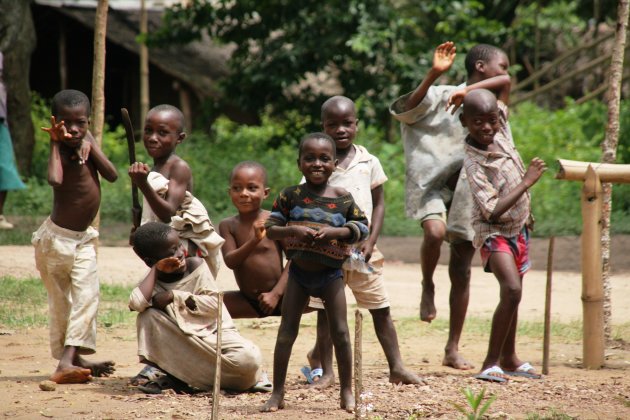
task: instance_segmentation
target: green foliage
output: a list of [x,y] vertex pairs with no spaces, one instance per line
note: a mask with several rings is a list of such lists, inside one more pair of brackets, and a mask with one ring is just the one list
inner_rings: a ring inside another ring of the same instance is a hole
[[528,413],[526,419],[529,420],[572,420],[577,419],[577,417],[571,416],[565,413],[561,412],[554,408],[551,408],[548,414]]
[[[14,328],[22,328],[47,325],[48,319],[48,311],[47,292],[41,280],[36,278],[18,279],[4,275],[0,280],[0,299],[3,303],[0,307],[0,326]],[[98,320],[99,325],[107,327],[115,324],[134,325],[136,314],[130,311],[126,305],[131,291],[129,287],[116,286],[101,284],[100,289],[100,298]]]
[[485,397],[486,388],[484,386],[477,395],[475,392],[468,387],[461,390],[462,394],[466,397],[466,401],[468,405],[469,411],[461,405],[453,402],[454,407],[463,414],[469,420],[475,420],[482,419],[489,408],[496,398],[496,395],[491,395],[481,407],[481,404]]

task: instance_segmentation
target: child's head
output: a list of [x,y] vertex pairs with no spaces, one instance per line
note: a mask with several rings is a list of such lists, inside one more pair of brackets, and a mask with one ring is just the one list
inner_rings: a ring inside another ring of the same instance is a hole
[[467,54],[465,60],[465,65],[469,81],[471,80],[478,81],[501,75],[508,75],[509,60],[504,51],[497,47],[486,44],[478,44],[471,49]]
[[337,149],[346,149],[352,145],[357,131],[357,121],[355,105],[351,99],[343,96],[333,96],[324,102],[321,108],[321,119],[323,128],[325,133],[334,139]]
[[148,111],[145,120],[143,135],[143,141],[149,155],[154,159],[168,156],[173,153],[177,145],[185,139],[186,135],[184,131],[184,117],[181,111],[172,105],[164,104],[155,107]]
[[496,97],[491,91],[484,89],[474,89],[465,96],[463,104],[463,110],[460,116],[460,120],[463,126],[467,128],[469,132],[469,141],[471,145],[481,149],[486,149],[488,145],[492,144],[494,140],[495,134],[499,131],[500,125],[499,111]]
[[267,186],[267,171],[263,165],[254,161],[245,161],[237,164],[233,169],[230,176],[229,194],[232,202],[240,213],[258,212],[262,205],[262,202],[268,197],[270,189]]
[[51,109],[52,114],[58,122],[63,121],[67,132],[73,137],[69,138],[62,141],[69,146],[74,147],[79,145],[87,133],[89,128],[91,108],[89,99],[85,94],[77,90],[68,89],[60,91],[53,97]]
[[180,259],[185,259],[185,251],[177,232],[167,224],[156,222],[149,222],[137,228],[133,235],[133,250],[150,268],[159,261],[165,258],[174,257]]
[[329,177],[335,169],[337,163],[335,142],[331,137],[324,133],[316,132],[304,136],[301,140],[299,146],[299,151],[297,163],[300,170],[308,183],[319,185],[327,183]]

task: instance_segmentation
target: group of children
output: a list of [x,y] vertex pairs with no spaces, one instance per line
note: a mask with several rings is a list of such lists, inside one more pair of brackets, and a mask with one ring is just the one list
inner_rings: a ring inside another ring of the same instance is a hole
[[[305,135],[298,146],[297,165],[303,177],[300,183],[280,190],[269,212],[261,207],[270,192],[266,170],[259,162],[245,161],[236,165],[230,174],[228,194],[239,213],[220,222],[216,232],[202,204],[192,194],[193,180],[191,168],[174,151],[186,136],[181,112],[170,104],[151,108],[145,119],[143,142],[154,165],[138,162],[129,166],[128,175],[144,196],[142,224],[132,234],[133,250],[151,269],[130,295],[129,308],[137,312],[138,355],[147,366],[133,379],[143,392],[158,393],[167,387],[181,391],[212,388],[216,357],[221,357],[221,387],[237,390],[259,389],[264,376],[260,349],[237,332],[231,318],[281,316],[274,355],[272,394],[261,411],[275,411],[283,407],[287,367],[303,313],[317,310],[317,339],[302,371],[315,388],[334,384],[332,353],[337,357],[341,407],[351,413],[355,407],[352,389],[352,354],[346,314],[345,284],[351,288],[359,306],[370,311],[377,336],[388,361],[391,383],[418,384],[423,380],[403,366],[383,274],[383,257],[376,245],[383,225],[385,204],[383,184],[388,180],[378,159],[354,142],[358,123],[354,101],[338,95],[327,100],[321,107],[322,132]],[[510,85],[507,56],[498,47],[476,45],[466,56],[468,82],[459,86],[432,86],[453,63],[456,49],[450,41],[436,48],[431,69],[417,89],[393,102],[390,111],[401,123],[407,161],[407,215],[420,220],[424,235],[421,251],[422,278],[421,319],[428,322],[436,317],[433,276],[443,239],[451,243],[449,274],[451,278],[450,329],[443,364],[462,370],[474,367],[457,351],[469,299],[470,265],[475,249],[480,248],[484,269],[494,273],[500,285],[500,300],[493,318],[488,353],[476,378],[504,383],[511,374],[539,378],[531,365],[518,359],[515,349],[516,322],[523,276],[529,267],[527,248],[530,211],[528,190],[546,170],[544,162],[535,158],[526,170],[513,143],[506,116]],[[113,183],[118,174],[89,133],[89,101],[83,93],[67,89],[53,97],[50,137],[48,179],[54,191],[53,213],[33,235],[37,267],[48,291],[52,355],[60,361],[51,379],[59,383],[78,383],[114,373],[114,362],[88,362],[82,355],[94,353],[98,291],[94,243],[98,234],[90,225],[100,205],[99,175]],[[219,250],[227,267],[233,270],[239,290],[224,292],[221,355],[216,352]],[[360,269],[347,263],[353,253],[370,264]]]

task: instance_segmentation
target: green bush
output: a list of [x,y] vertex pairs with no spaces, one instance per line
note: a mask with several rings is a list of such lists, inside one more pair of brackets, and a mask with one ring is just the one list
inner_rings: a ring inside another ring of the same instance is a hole
[[[551,168],[532,189],[532,205],[537,221],[535,235],[546,235],[579,234],[581,229],[580,196],[581,183],[554,180],[558,158],[576,160],[599,161],[601,153],[599,145],[603,139],[606,120],[606,107],[599,102],[592,101],[581,105],[568,103],[566,108],[552,111],[526,103],[513,110],[510,120],[515,141],[526,165],[535,155],[543,158]],[[216,120],[210,133],[194,132],[178,147],[177,153],[190,164],[194,175],[194,194],[205,204],[215,225],[223,218],[236,213],[227,193],[229,175],[234,165],[243,160],[256,160],[265,165],[269,173],[270,198],[263,205],[270,209],[272,200],[281,188],[298,182],[301,177],[296,164],[298,138],[313,126],[311,118],[299,119],[298,114],[292,114],[284,122],[263,117],[261,126],[239,125],[223,117]],[[405,161],[402,143],[396,135],[391,143],[386,142],[383,129],[361,124],[356,141],[379,158],[389,179],[385,185],[386,211],[384,235],[418,235],[420,231],[416,222],[407,218],[404,209]],[[119,170],[119,180],[113,184],[102,182],[102,196],[101,217],[104,223],[130,223],[131,183],[127,175],[128,161],[126,141],[122,126],[112,130],[107,128],[103,137],[103,150]],[[49,214],[52,203],[52,192],[46,181],[46,173],[48,154],[48,134],[37,130],[31,178],[27,180],[29,190],[9,195],[8,212],[15,215],[44,216]],[[615,233],[630,233],[630,185],[614,185],[612,227]],[[630,159],[630,101],[624,101],[622,109],[618,163],[627,163]],[[49,125],[49,105],[36,96],[33,102],[33,119],[36,127]],[[137,159],[151,164],[140,141],[137,145]]]

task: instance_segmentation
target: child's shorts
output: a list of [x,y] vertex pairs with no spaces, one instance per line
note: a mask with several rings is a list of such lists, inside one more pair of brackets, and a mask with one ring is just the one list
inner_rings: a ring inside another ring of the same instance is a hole
[[324,288],[337,279],[342,278],[343,274],[342,270],[338,268],[330,268],[320,271],[314,271],[314,272],[302,270],[295,264],[291,264],[289,270],[289,280],[294,280],[309,296],[322,297]]
[[529,234],[528,230],[525,226],[518,235],[513,237],[493,236],[486,239],[480,250],[482,260],[482,264],[485,272],[492,272],[489,266],[489,261],[490,255],[494,252],[505,252],[513,255],[518,272],[522,275],[531,268],[531,263],[529,259],[528,249],[529,241]]
[[[385,285],[385,281],[383,273],[384,257],[375,245],[371,258],[369,262],[373,269],[372,273],[362,273],[357,271],[343,270],[345,284],[351,289],[356,301],[358,307],[369,310],[375,310],[390,307],[390,303]],[[308,305],[310,308],[321,309],[325,308],[321,299],[311,298]]]

